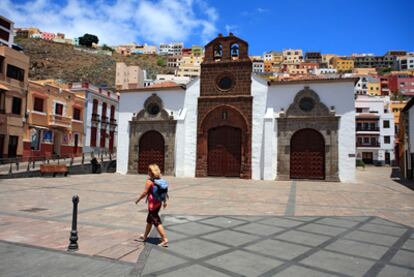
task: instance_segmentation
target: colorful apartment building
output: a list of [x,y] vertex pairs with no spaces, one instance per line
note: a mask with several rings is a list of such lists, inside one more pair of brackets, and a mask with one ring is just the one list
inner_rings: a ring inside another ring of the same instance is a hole
[[110,153],[116,151],[117,139],[117,128],[118,108],[119,98],[117,94],[109,90],[95,86],[84,81],[83,83],[75,83],[69,84],[69,89],[77,95],[85,99],[84,113],[83,114],[84,127],[83,152],[88,153],[92,152],[97,153],[105,152]]
[[370,75],[370,79],[369,77],[367,85],[368,89],[368,92],[367,90],[368,95],[380,96],[381,94],[381,89],[380,82],[379,78],[371,77]]
[[321,67],[326,68],[333,68],[332,62],[332,58],[337,57],[339,56],[335,54],[322,54],[322,56]]
[[200,76],[200,66],[203,60],[203,56],[195,56],[191,54],[192,55],[186,56],[182,56],[182,57],[178,59],[178,66],[176,76],[181,77],[188,77],[192,78]]
[[28,84],[29,58],[22,52],[15,50],[4,45],[0,45],[0,50],[0,158],[8,158],[21,157],[23,154],[23,138],[25,125],[26,95]]
[[51,41],[57,36],[54,33],[44,32],[41,33],[41,38],[45,40],[49,40]]
[[197,56],[203,56],[203,48],[202,46],[194,45],[193,45],[191,49],[192,49],[192,55]]
[[161,43],[159,47],[159,53],[160,55],[177,56],[181,56],[182,54],[182,50],[184,47],[184,46],[183,42],[175,42],[171,43]]
[[305,62],[311,63],[315,63],[319,64],[322,63],[322,56],[320,52],[306,52],[305,55]]
[[358,95],[355,101],[356,115],[356,140],[357,160],[361,160],[366,164],[384,165],[385,164],[391,165],[395,159],[394,144],[395,133],[394,126],[394,116],[390,109],[390,98],[387,96],[380,96]]
[[401,56],[397,57],[395,61],[394,66],[395,69],[403,71],[408,70],[414,70],[414,57],[412,54],[411,56],[405,55],[406,56]]
[[362,56],[353,56],[352,58],[354,61],[354,67],[359,68],[389,68],[393,67],[394,62],[396,58],[395,56],[377,56],[366,55]]
[[283,64],[300,64],[302,61],[303,63],[303,51],[300,49],[286,49],[282,51],[283,59]]
[[41,38],[41,32],[38,28],[30,27],[28,28],[15,28],[15,31],[16,37],[25,38],[31,38],[36,37]]
[[381,94],[382,96],[386,96],[392,94],[390,93],[389,84],[389,77],[387,76],[379,76],[380,82],[380,86]]
[[30,157],[39,157],[46,158],[56,156],[68,156],[66,157],[79,156],[82,154],[84,131],[84,126],[83,117],[85,102],[84,98],[75,94],[52,80],[47,80],[43,81],[30,81],[29,84],[27,102],[27,110],[28,116],[27,120],[28,128],[25,129],[24,140],[24,152],[23,156],[27,159]]
[[116,72],[115,85],[117,90],[121,89],[138,88],[143,87],[144,85],[144,76],[145,74],[143,70],[138,66],[128,66],[124,63],[123,62],[120,62],[116,63]]
[[261,59],[252,59],[252,71],[255,73],[264,73],[265,71],[265,62]]
[[398,73],[396,74],[390,74],[388,77],[388,86],[391,93],[395,95],[412,96],[414,96],[414,76],[413,76],[409,74]]
[[5,45],[11,48],[14,42],[13,29],[14,23],[10,20],[0,15],[0,45]]
[[343,57],[333,57],[331,60],[332,66],[337,69],[338,73],[351,72],[353,72],[352,71],[354,67],[354,61],[351,59],[347,59]]

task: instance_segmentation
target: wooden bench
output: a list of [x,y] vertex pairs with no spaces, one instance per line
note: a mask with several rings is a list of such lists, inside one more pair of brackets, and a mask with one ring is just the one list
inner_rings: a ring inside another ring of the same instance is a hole
[[40,166],[40,170],[41,176],[44,176],[45,173],[52,173],[53,175],[53,177],[55,177],[57,173],[61,173],[65,175],[63,176],[67,176],[68,172],[68,169],[66,165],[50,164],[43,164],[41,165]]

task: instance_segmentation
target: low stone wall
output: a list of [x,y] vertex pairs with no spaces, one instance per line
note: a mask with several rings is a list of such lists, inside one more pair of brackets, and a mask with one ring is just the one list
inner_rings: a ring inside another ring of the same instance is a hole
[[[0,174],[0,179],[22,178],[39,177],[41,176],[40,171],[41,170],[34,170],[32,171],[20,172],[16,173],[1,175]],[[83,165],[74,165],[69,167],[69,175],[92,174],[92,165],[90,164],[85,164]],[[116,169],[116,160],[112,160],[114,161],[105,161],[101,163],[101,172],[104,173],[115,173]],[[45,174],[45,176],[51,176],[52,178],[52,174]],[[58,174],[55,176],[63,176],[63,174]]]

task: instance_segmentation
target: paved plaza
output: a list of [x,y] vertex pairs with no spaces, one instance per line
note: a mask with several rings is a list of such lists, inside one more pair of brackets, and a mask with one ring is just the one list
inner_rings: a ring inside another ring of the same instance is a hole
[[[76,270],[82,276],[121,276],[129,272],[134,275],[174,274],[178,276],[192,275],[194,271],[204,276],[242,276],[273,275],[278,274],[326,276],[330,274],[342,276],[361,276],[365,274],[382,274],[386,276],[413,276],[414,264],[413,234],[414,220],[414,193],[412,185],[401,182],[390,168],[369,167],[364,170],[358,170],[358,183],[339,183],[292,181],[280,182],[214,178],[182,178],[166,177],[171,183],[170,201],[167,209],[162,211],[171,243],[168,249],[154,247],[155,239],[145,244],[136,240],[145,227],[146,207],[144,201],[137,206],[133,202],[144,185],[145,176],[109,174],[93,175],[76,175],[67,177],[0,180],[0,276],[41,276],[65,276]],[[79,240],[79,252],[66,254],[70,234],[72,205],[71,198],[75,193],[80,197],[78,222]],[[24,258],[39,257],[37,253],[50,258],[33,259],[33,266]],[[252,266],[246,261],[256,261]]]

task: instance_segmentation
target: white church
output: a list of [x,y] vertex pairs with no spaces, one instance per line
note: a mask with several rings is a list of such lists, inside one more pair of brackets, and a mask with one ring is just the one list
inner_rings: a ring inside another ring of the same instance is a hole
[[252,63],[248,55],[248,43],[231,34],[227,36],[219,36],[205,46],[205,57],[201,67],[201,76],[185,86],[171,84],[157,85],[149,87],[122,90],[120,94],[117,159],[117,172],[124,174],[146,174],[149,163],[157,163],[165,175],[171,175],[179,177],[197,177],[216,176],[263,180],[287,180],[296,179],[352,182],[355,178],[355,121],[354,78],[318,79],[268,82],[252,73]]

